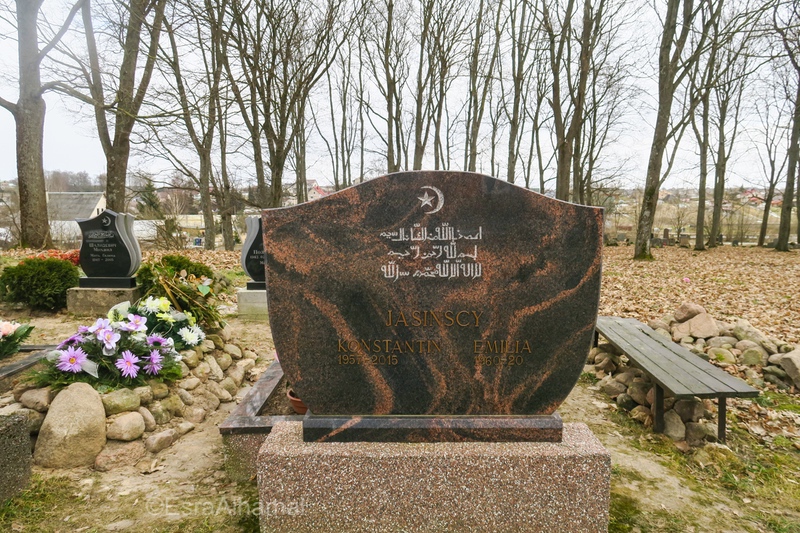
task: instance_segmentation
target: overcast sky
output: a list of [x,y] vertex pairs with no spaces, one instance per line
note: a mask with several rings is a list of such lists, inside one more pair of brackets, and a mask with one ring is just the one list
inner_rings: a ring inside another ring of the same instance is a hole
[[[85,171],[93,177],[105,171],[105,159],[94,128],[91,109],[85,107],[79,112],[80,107],[73,101],[67,102],[55,94],[46,95],[47,109],[45,129],[44,166],[46,170]],[[644,111],[641,117],[633,119],[623,141],[615,149],[619,157],[630,159],[628,174],[621,184],[626,187],[643,185],[652,131],[651,120],[654,102],[653,95],[657,92],[645,90],[642,95]],[[741,135],[734,158],[729,167],[728,183],[731,187],[757,181],[760,167],[747,138]],[[16,178],[15,125],[10,113],[0,107],[0,182]],[[16,41],[0,38],[0,97],[13,101],[17,100],[16,75]],[[697,180],[697,158],[691,131],[687,131],[683,144],[682,156],[675,166],[666,186],[694,185]],[[333,184],[328,169],[328,162],[323,144],[310,145],[308,178],[317,180],[323,184]],[[139,168],[153,172],[167,168],[163,165],[145,164],[133,157],[129,166],[130,172]],[[648,85],[648,80],[640,80],[640,84]],[[658,41],[654,34],[652,42]]]

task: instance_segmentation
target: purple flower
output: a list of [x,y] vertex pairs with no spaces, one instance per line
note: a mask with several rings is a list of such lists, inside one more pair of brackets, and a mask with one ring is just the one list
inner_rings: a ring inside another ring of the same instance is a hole
[[90,328],[89,327],[84,325],[80,325],[77,330],[79,334],[84,334],[90,332],[89,330]]
[[57,349],[62,350],[67,347],[73,345],[80,343],[84,340],[82,335],[80,333],[73,335],[58,345]]
[[82,369],[82,365],[87,359],[87,354],[80,348],[75,348],[71,346],[62,352],[58,359],[58,363],[56,364],[56,368],[62,371],[66,372],[79,373]]
[[[108,319],[99,318],[91,327],[87,328],[87,331],[93,333],[97,332],[99,330],[104,330],[109,328],[110,322]],[[98,335],[98,339],[100,338]]]
[[155,375],[162,369],[163,365],[163,357],[160,352],[156,349],[151,351],[149,357],[149,361],[144,368],[148,374]]
[[147,337],[147,342],[149,346],[153,346],[159,348],[167,344],[167,339],[158,335],[152,335]]
[[146,318],[141,316],[132,314],[128,314],[127,319],[128,317],[129,322],[121,326],[121,329],[132,332],[143,332],[147,331]]
[[97,332],[97,336],[98,340],[102,341],[106,350],[114,350],[116,347],[116,343],[120,340],[121,336],[120,334],[115,332],[113,329],[107,328]]
[[115,365],[121,372],[123,377],[135,378],[138,374],[139,368],[135,365],[141,360],[129,350],[124,350],[122,354],[121,358],[116,361]]

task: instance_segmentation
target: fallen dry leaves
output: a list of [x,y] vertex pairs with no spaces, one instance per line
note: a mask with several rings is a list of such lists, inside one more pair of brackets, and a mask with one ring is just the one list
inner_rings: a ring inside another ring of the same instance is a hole
[[[744,318],[766,333],[794,344],[800,343],[800,251],[782,253],[767,249],[725,246],[701,252],[675,247],[653,250],[656,261],[632,261],[633,247],[605,247],[600,308],[600,314],[633,317],[645,322],[673,312],[681,303],[691,301],[701,305],[717,319],[729,321],[735,317]],[[194,248],[169,252],[150,250],[144,252],[144,261],[150,261],[168,253],[175,253],[206,264],[216,272],[241,270],[239,252],[213,251]],[[1,254],[20,259],[37,253],[30,250],[17,250]]]
[[690,249],[674,247],[653,250],[655,261],[633,261],[633,247],[609,247],[604,249],[603,278],[601,293],[600,314],[632,317],[644,322],[673,312],[682,302],[694,302],[703,306],[713,317],[725,321],[732,321],[734,317],[747,319],[756,327],[767,334],[794,344],[800,343],[800,251],[778,252],[768,249],[723,246],[703,252],[696,252]]

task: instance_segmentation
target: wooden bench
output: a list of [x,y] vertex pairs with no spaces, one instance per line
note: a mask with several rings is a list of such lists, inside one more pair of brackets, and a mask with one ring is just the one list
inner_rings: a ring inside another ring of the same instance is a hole
[[650,376],[655,383],[655,405],[654,432],[661,433],[664,429],[664,391],[671,393],[676,398],[718,398],[718,441],[724,444],[726,436],[726,397],[755,397],[759,395],[759,391],[673,342],[646,325],[634,319],[617,317],[599,316],[597,322],[595,336],[596,342],[598,333],[621,352],[627,356],[631,363]]

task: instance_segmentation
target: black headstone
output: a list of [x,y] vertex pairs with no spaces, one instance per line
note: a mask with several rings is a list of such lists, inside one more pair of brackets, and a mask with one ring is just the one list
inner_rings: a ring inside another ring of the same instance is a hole
[[137,244],[133,244],[135,237],[128,232],[132,226],[132,216],[106,210],[96,217],[89,219],[77,220],[82,232],[82,242],[80,250],[80,264],[87,277],[80,280],[80,287],[104,288],[123,288],[135,286],[135,278],[132,277],[141,264],[141,252]]
[[245,219],[247,237],[242,248],[242,256],[241,260],[242,266],[245,272],[253,281],[247,283],[247,289],[252,290],[266,290],[265,277],[264,256],[262,222],[261,217],[257,216],[250,216]]

